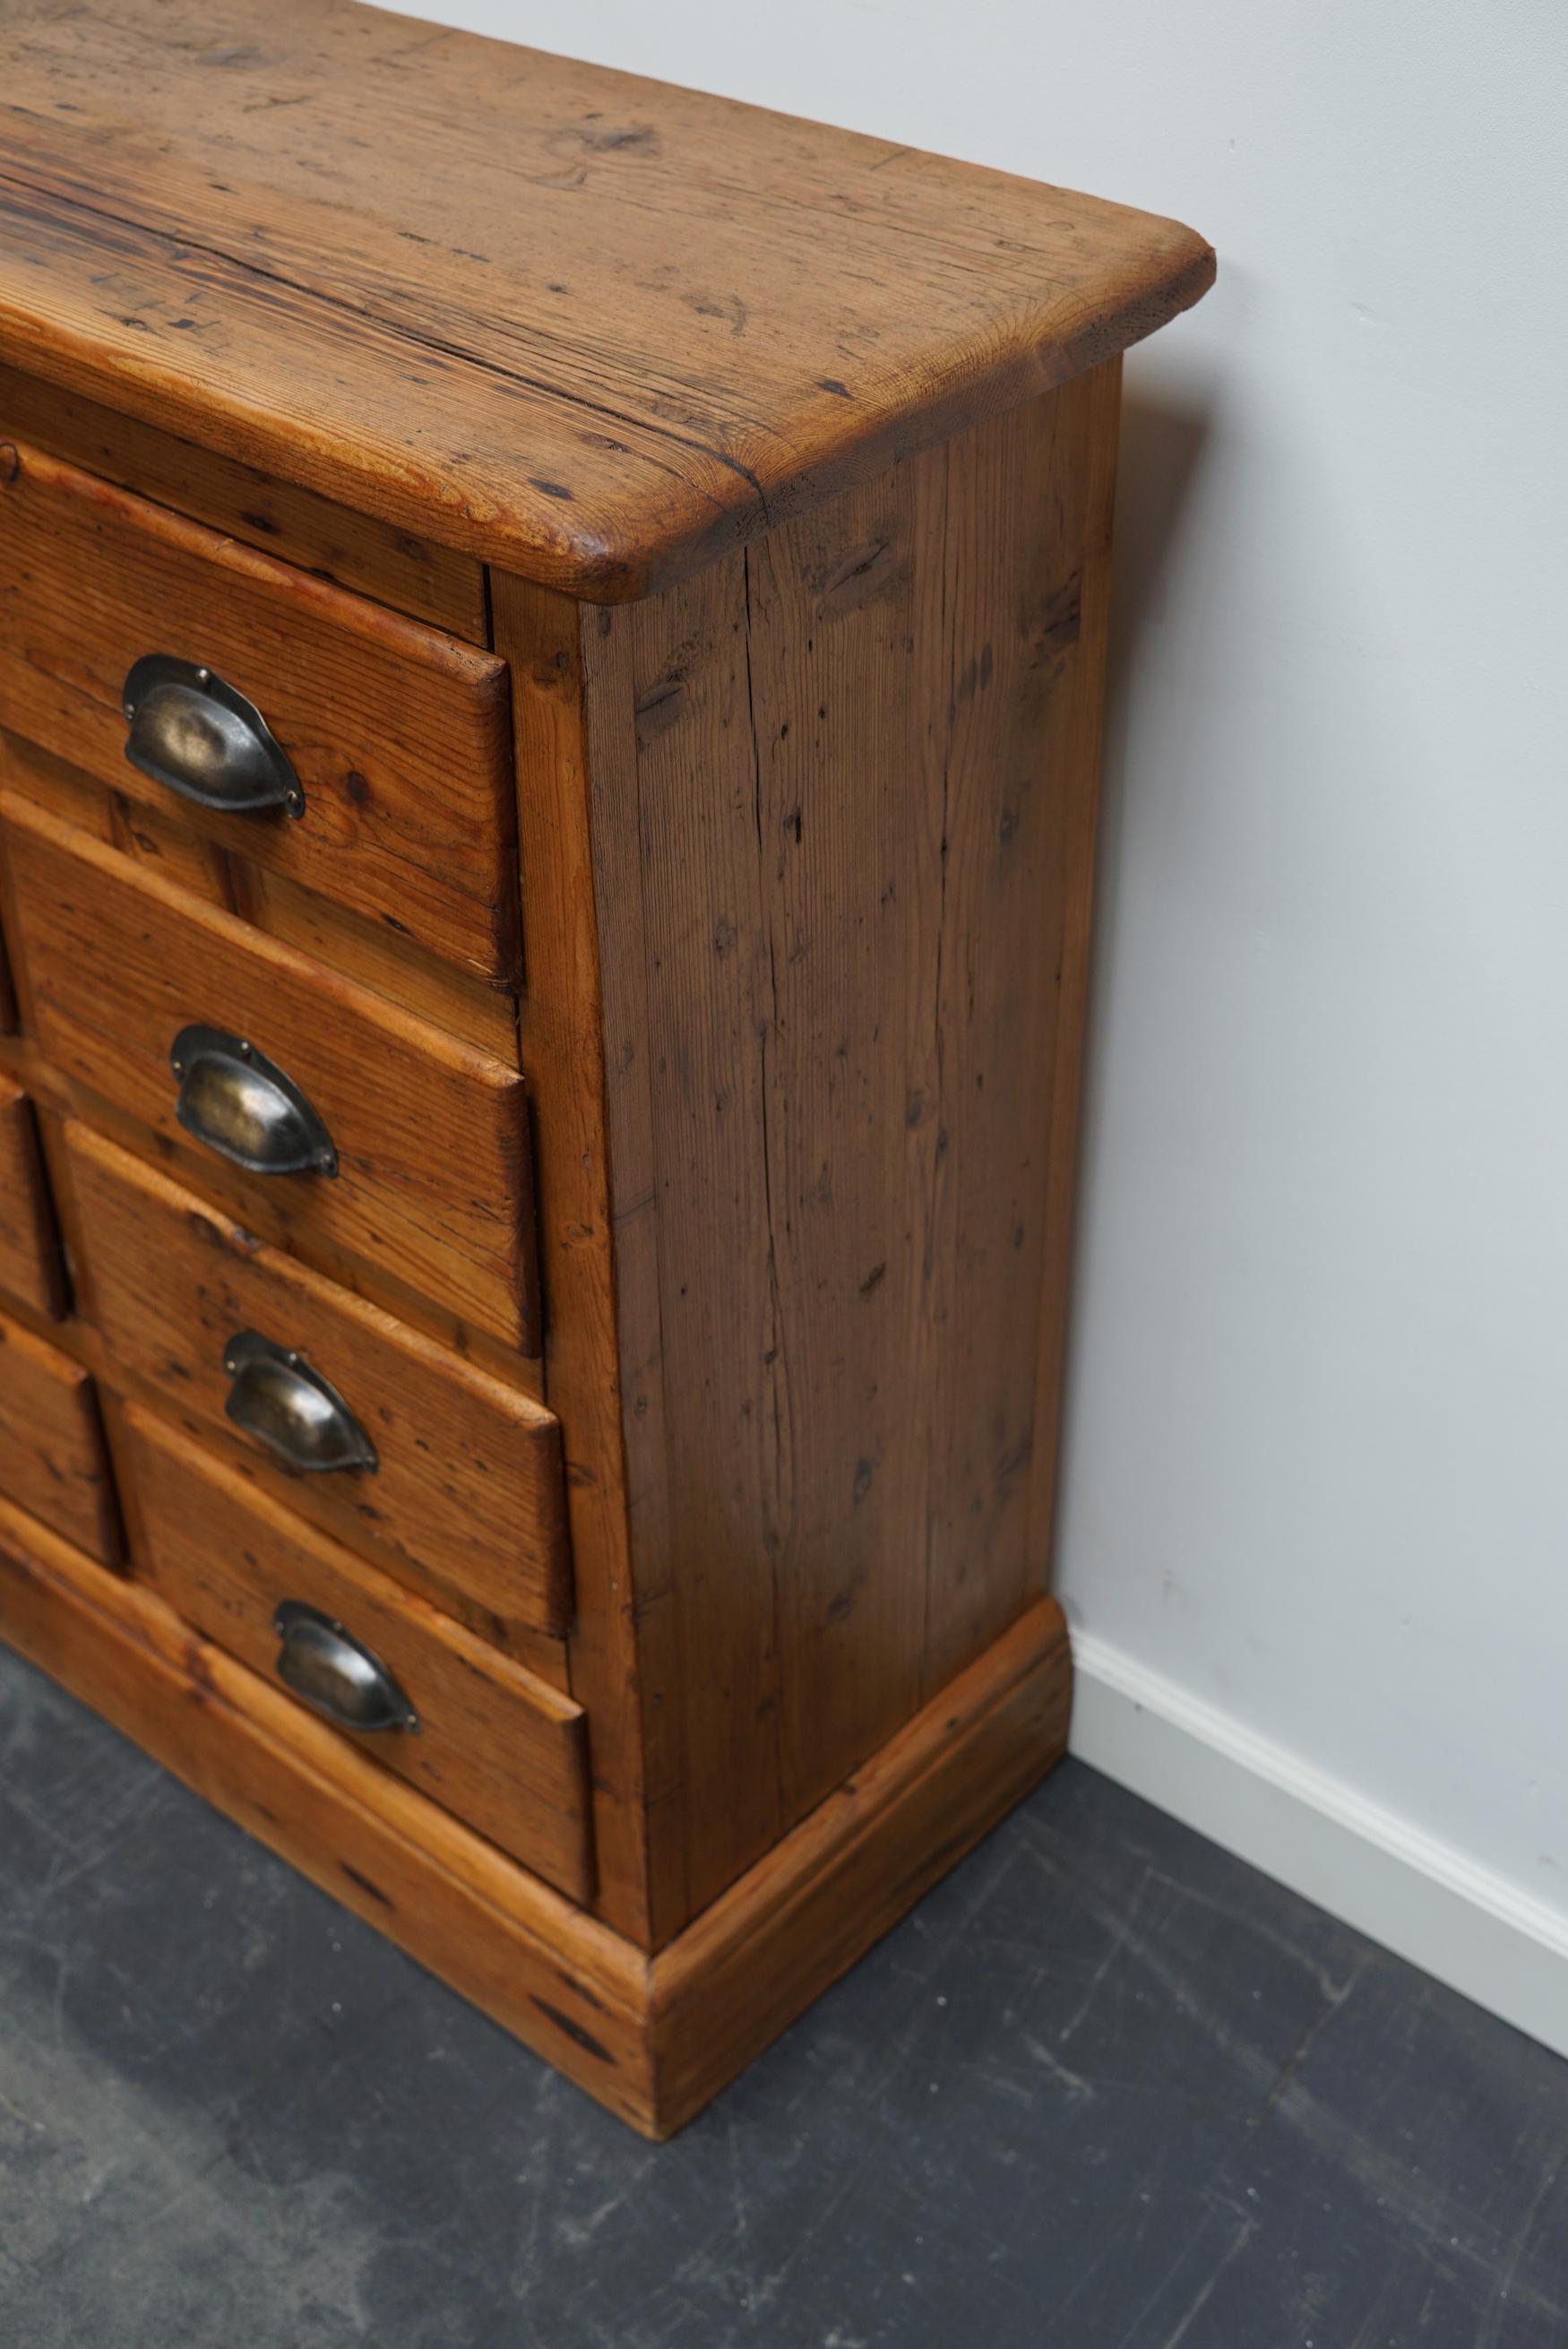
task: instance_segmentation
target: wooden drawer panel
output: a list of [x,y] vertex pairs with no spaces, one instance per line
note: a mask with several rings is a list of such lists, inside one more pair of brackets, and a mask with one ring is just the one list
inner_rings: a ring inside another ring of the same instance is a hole
[[0,1314],[0,1492],[105,1565],[118,1557],[118,1523],[91,1380],[86,1371],[20,1325]]
[[0,1288],[36,1309],[57,1318],[65,1309],[64,1286],[57,1241],[45,1183],[32,1106],[22,1090],[0,1071]]
[[93,474],[211,525],[219,532],[274,555],[281,549],[304,570],[481,645],[487,641],[484,568],[475,559],[329,502],[233,458],[224,457],[0,363],[0,440],[25,440],[88,468]]
[[500,1656],[425,1601],[399,1588],[143,1409],[128,1404],[125,1413],[130,1481],[134,1572],[194,1626],[257,1670],[274,1676],[280,1645],[273,1622],[281,1603],[297,1600],[335,1619],[388,1669],[419,1715],[418,1733],[392,1730],[355,1737],[355,1743],[579,1901],[592,1894],[585,1732],[581,1711],[570,1699]]
[[130,796],[172,809],[186,803],[128,762],[122,687],[134,661],[157,652],[206,666],[258,707],[304,787],[304,815],[191,813],[191,823],[252,857],[502,984],[517,972],[515,841],[506,667],[492,656],[398,616],[24,446],[0,471],[0,722],[103,776]]
[[378,1266],[528,1352],[536,1350],[531,1208],[522,1082],[513,1069],[431,1027],[170,884],[15,795],[1,796],[0,809],[15,887],[16,936],[39,1042],[56,1066],[173,1139],[181,1139],[169,1052],[178,1032],[196,1021],[247,1040],[300,1087],[329,1129],[340,1173],[251,1176],[294,1252],[309,1257],[314,1238]]
[[290,1503],[351,1542],[362,1532],[396,1550],[430,1597],[540,1630],[563,1630],[571,1609],[558,1423],[542,1407],[249,1235],[226,1216],[74,1121],[64,1133],[90,1312],[118,1361],[230,1433],[225,1347],[245,1329],[304,1354],[370,1433],[379,1461],[374,1475],[356,1470],[287,1475]]
[[516,1058],[517,1007],[513,999],[445,961],[411,950],[407,940],[280,874],[242,858],[195,831],[181,812],[131,802],[102,781],[0,726],[0,791],[12,791],[203,900],[511,1064]]

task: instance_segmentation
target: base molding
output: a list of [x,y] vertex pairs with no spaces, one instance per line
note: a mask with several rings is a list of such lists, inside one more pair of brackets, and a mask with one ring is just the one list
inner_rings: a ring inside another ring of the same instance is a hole
[[680,2127],[945,1874],[1046,1773],[1065,1752],[1071,1703],[1071,1659],[1062,1610],[1049,1599],[1038,1603],[876,1754],[654,1959],[652,1969],[652,2022],[660,2135]]
[[1040,1601],[868,1763],[653,1959],[521,1869],[187,1626],[158,1598],[103,1568],[0,1499],[0,1637],[191,1785],[645,2136],[665,2137],[682,2127],[987,1832],[1065,1751],[1071,1692],[1067,1629],[1055,1601]]
[[1071,1743],[1074,1754],[1553,2050],[1568,2056],[1568,1919],[1455,1849],[1090,1633],[1074,1632],[1077,1693]]
[[637,2127],[652,2106],[652,2067],[643,2026],[646,1968],[642,1954],[353,1747],[345,1739],[190,1629],[159,1599],[99,1567],[0,1500],[0,1636],[215,1806]]

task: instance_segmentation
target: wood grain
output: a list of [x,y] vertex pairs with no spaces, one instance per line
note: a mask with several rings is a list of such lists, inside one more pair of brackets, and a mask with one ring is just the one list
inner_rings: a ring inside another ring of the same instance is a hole
[[302,819],[262,812],[228,818],[234,850],[501,984],[517,971],[512,815],[505,668],[491,656],[396,616],[17,442],[0,468],[0,721],[165,813],[179,814],[182,802],[126,760],[122,684],[138,657],[160,651],[208,666],[256,705],[293,763],[306,797]]
[[331,0],[273,0],[260,35],[253,0],[9,0],[0,24],[0,348],[15,365],[330,498],[573,594],[634,598],[914,451],[1111,357],[1201,296],[1214,266],[1203,240],[1175,223],[999,172]]
[[[194,1141],[160,1134],[90,1087],[56,1070],[27,1039],[0,1039],[0,1069],[29,1092],[39,1115],[55,1206],[60,1207],[60,1177],[49,1157],[48,1123],[71,1117],[92,1124],[137,1157],[150,1162],[188,1188],[222,1206],[257,1237],[288,1252],[294,1230],[291,1212],[272,1204],[273,1195],[256,1178],[227,1165]],[[313,1235],[308,1262],[346,1289],[537,1401],[543,1397],[542,1362],[455,1314],[449,1303],[414,1287],[392,1271],[348,1254],[323,1235]]]
[[134,1518],[134,1493],[119,1466],[119,1419],[126,1402],[133,1402],[173,1424],[247,1482],[341,1538],[388,1579],[419,1590],[485,1643],[569,1696],[571,1692],[565,1639],[557,1631],[535,1629],[513,1617],[503,1619],[473,1597],[469,1582],[446,1584],[415,1568],[356,1516],[346,1527],[339,1526],[332,1508],[311,1500],[311,1488],[296,1476],[268,1467],[253,1442],[225,1420],[222,1423],[189,1407],[173,1389],[155,1382],[111,1350],[93,1320],[93,1288],[61,1118],[51,1111],[39,1123],[53,1204],[59,1220],[63,1250],[82,1273],[70,1318],[57,1321],[10,1295],[0,1301],[13,1319],[89,1374],[104,1425],[116,1497],[127,1520]]
[[[673,1793],[655,1744],[663,1725],[662,1635],[668,1628],[668,1588],[634,1563],[622,1400],[605,1112],[605,1036],[589,809],[581,612],[564,598],[497,573],[491,581],[495,642],[511,662],[522,853],[521,876],[529,967],[519,1026],[536,1115],[535,1147],[547,1395],[562,1423],[578,1610],[570,1649],[573,1686],[592,1718],[599,1910],[618,1930],[645,1944],[657,1939],[666,1914],[677,1925],[685,1911],[650,1881],[648,1818]],[[662,1847],[679,1857],[678,1840],[665,1836]]]
[[160,1388],[178,1406],[232,1433],[223,1353],[229,1340],[246,1328],[302,1353],[329,1381],[372,1437],[379,1460],[376,1473],[288,1475],[257,1449],[273,1495],[352,1545],[372,1537],[380,1560],[391,1550],[401,1576],[442,1606],[458,1594],[490,1616],[503,1640],[517,1627],[561,1630],[572,1613],[558,1423],[546,1410],[255,1238],[241,1226],[83,1125],[68,1123],[64,1136],[87,1307],[119,1363]]
[[112,1563],[119,1553],[118,1522],[91,1380],[78,1365],[5,1314],[0,1314],[0,1469],[6,1495],[102,1563]]
[[124,1410],[140,1541],[131,1569],[191,1625],[264,1675],[273,1670],[279,1648],[273,1618],[284,1600],[300,1600],[340,1622],[389,1670],[419,1715],[418,1733],[387,1732],[365,1739],[362,1749],[576,1900],[592,1891],[585,1739],[580,1707],[477,1640],[427,1602],[390,1583],[170,1427],[132,1405]]
[[1051,1764],[1065,1739],[1068,1695],[1066,1640],[1054,1605],[1038,1608],[866,1770],[654,1961],[576,1908],[186,1625],[152,1592],[108,1575],[8,1503],[0,1499],[0,1634],[237,1821],[473,2001],[618,2116],[650,2137],[669,2137],[839,1973],[845,1969]]
[[654,2126],[645,1962],[628,1944],[245,1668],[186,1626],[154,1593],[112,1576],[0,1498],[0,1636],[310,1878],[446,1980],[601,2102],[645,2132]]
[[58,1068],[171,1139],[179,1133],[169,1047],[187,1021],[202,1020],[250,1040],[302,1086],[332,1134],[341,1160],[339,1176],[243,1177],[243,1188],[264,1197],[292,1251],[308,1259],[317,1237],[429,1288],[439,1300],[525,1350],[538,1343],[531,1213],[521,1079],[514,1072],[246,926],[11,793],[0,796],[15,906],[16,941],[26,959],[39,1042]]
[[0,364],[0,443],[23,440],[320,577],[482,647],[488,640],[483,567],[475,560],[363,513],[358,513],[96,402],[77,397],[12,367]]
[[1046,1774],[1066,1749],[1071,1697],[1070,1658],[1061,1609],[1050,1599],[1038,1605],[700,1918],[651,1964],[655,2133],[672,2136],[853,1962]]
[[[639,1588],[669,1595],[655,1667],[675,1799],[649,1825],[661,1919],[696,1913],[1004,1630],[1044,1584],[1047,1527],[1029,1519],[1033,1452],[1055,1441],[1036,1381],[1062,1311],[1061,1192],[1052,1223],[1053,1098],[1069,864],[1080,869],[1092,814],[1102,638],[1083,629],[1084,594],[1101,596],[1117,387],[1114,365],[906,463],[645,605],[589,616],[583,635],[624,1436]],[[1071,1013],[1081,1018],[1081,941]]]
[[17,1023],[17,1007],[3,932],[0,932],[0,1036],[14,1033]]
[[66,1287],[38,1145],[33,1106],[21,1087],[0,1071],[0,1288],[41,1312],[57,1318],[67,1308]]
[[132,858],[271,936],[505,1060],[517,1061],[517,1017],[514,999],[349,907],[326,899],[236,850],[232,818],[179,802],[155,808],[0,726],[0,788],[17,791]]

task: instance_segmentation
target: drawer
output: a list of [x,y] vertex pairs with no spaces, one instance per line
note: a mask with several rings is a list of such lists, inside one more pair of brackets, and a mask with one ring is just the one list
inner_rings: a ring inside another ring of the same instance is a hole
[[118,1522],[91,1379],[80,1366],[20,1325],[0,1314],[0,1493],[104,1564],[113,1564],[119,1553]]
[[[578,1901],[592,1894],[585,1724],[573,1701],[497,1654],[421,1599],[398,1588],[142,1408],[128,1404],[125,1413],[135,1578],[157,1591],[183,1619],[259,1671],[294,1686],[312,1684],[333,1719],[357,1704],[361,1719],[394,1710],[383,1694],[404,1698],[418,1718],[417,1730],[395,1726],[354,1731],[355,1743]],[[348,1653],[318,1626],[298,1628],[286,1640],[277,1627],[278,1609],[301,1607],[339,1627],[356,1645]],[[375,1664],[392,1678],[395,1693],[371,1677]]]
[[62,1270],[44,1175],[32,1106],[25,1093],[4,1071],[0,1071],[0,1288],[39,1311],[59,1318],[65,1307]]
[[[516,1071],[271,939],[12,794],[0,800],[15,893],[14,944],[28,987],[38,1042],[56,1066],[173,1140],[183,1139],[170,1050],[192,1024],[246,1043],[256,1066],[213,1081],[200,1122],[210,1135],[229,1106],[240,1141],[257,1129],[244,1105],[272,1063],[304,1098],[330,1137],[338,1171],[249,1173],[245,1187],[261,1195],[292,1251],[309,1257],[314,1241],[374,1264],[528,1352],[538,1343],[524,1091]],[[187,1088],[204,1075],[194,1049],[187,1050]]]
[[515,827],[507,672],[501,660],[290,567],[24,446],[0,479],[0,722],[108,780],[129,796],[179,808],[183,789],[222,792],[266,785],[255,755],[200,688],[172,684],[136,720],[137,750],[157,774],[130,762],[124,684],[135,662],[160,654],[207,671],[256,709],[303,792],[303,813],[191,809],[191,823],[248,856],[500,984],[517,969]]
[[[224,1215],[74,1121],[63,1132],[86,1290],[94,1320],[118,1361],[217,1427],[246,1433],[268,1462],[278,1456],[249,1431],[270,1425],[280,1442],[317,1459],[350,1455],[315,1383],[320,1378],[370,1439],[377,1467],[317,1467],[289,1476],[291,1504],[352,1543],[361,1533],[393,1549],[428,1594],[444,1605],[472,1606],[504,1622],[559,1631],[570,1617],[570,1583],[558,1423],[544,1408],[251,1236]],[[232,1341],[245,1331],[303,1359],[309,1387],[268,1359],[236,1379],[224,1366]]]
[[139,494],[269,554],[286,543],[295,566],[475,644],[487,642],[486,581],[480,561],[395,525],[338,505],[232,457],[225,457],[0,362],[0,441],[28,441],[89,470],[103,481],[134,485]]

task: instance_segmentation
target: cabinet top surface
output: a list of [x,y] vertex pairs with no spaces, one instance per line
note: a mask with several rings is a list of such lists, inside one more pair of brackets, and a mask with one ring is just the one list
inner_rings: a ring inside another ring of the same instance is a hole
[[567,591],[603,601],[639,595],[898,457],[1109,357],[1196,300],[1212,279],[1212,254],[1179,223],[975,166],[336,0],[0,0],[0,357],[360,509]]

